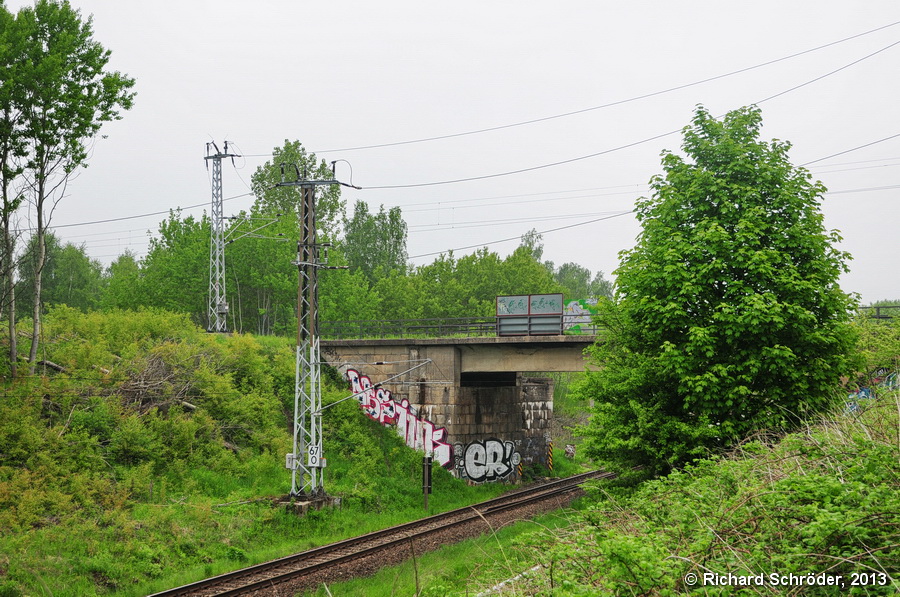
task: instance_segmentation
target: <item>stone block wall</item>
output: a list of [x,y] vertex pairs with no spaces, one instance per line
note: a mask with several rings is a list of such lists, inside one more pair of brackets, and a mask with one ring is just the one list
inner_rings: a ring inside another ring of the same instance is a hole
[[[368,415],[386,425],[394,426],[410,447],[435,453],[435,459],[455,474],[476,483],[518,480],[524,471],[534,464],[546,465],[552,418],[553,380],[543,378],[527,378],[519,375],[496,386],[479,386],[477,381],[461,385],[460,348],[451,345],[425,346],[403,345],[387,345],[375,347],[344,347],[323,349],[323,357],[343,374],[355,380],[357,390],[370,387],[360,399],[361,405]],[[406,374],[399,375],[425,359],[432,359],[427,364]],[[379,388],[378,384],[397,375],[396,379]]]

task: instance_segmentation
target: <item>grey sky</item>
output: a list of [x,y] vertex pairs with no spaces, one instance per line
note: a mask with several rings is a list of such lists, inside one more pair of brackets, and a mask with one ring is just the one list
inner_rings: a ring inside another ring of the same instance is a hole
[[[343,190],[349,207],[359,198],[373,207],[400,205],[410,226],[409,255],[419,256],[475,244],[506,254],[518,243],[493,241],[628,212],[660,168],[659,152],[680,147],[679,134],[637,143],[685,127],[698,103],[718,114],[808,84],[761,103],[764,137],[792,141],[792,161],[802,164],[900,133],[897,105],[899,44],[900,10],[896,1],[622,2],[459,2],[441,5],[417,1],[241,2],[72,0],[85,16],[93,13],[96,39],[113,52],[112,67],[137,78],[135,107],[101,132],[88,167],[70,186],[53,219],[61,238],[86,245],[89,253],[107,263],[127,248],[142,256],[161,216],[79,226],[71,224],[131,216],[210,201],[210,183],[204,160],[206,142],[228,140],[245,157],[223,167],[225,198],[246,194],[251,174],[284,139],[297,139],[325,160],[346,159],[352,164],[354,184],[371,187],[438,182],[516,171],[631,146],[563,165],[462,183],[391,189]],[[828,228],[839,228],[854,259],[842,285],[867,301],[900,298],[900,277],[895,273],[900,189],[900,136],[809,166],[831,191],[823,203]],[[626,215],[544,234],[545,257],[559,264],[570,261],[610,274],[618,265],[618,252],[632,246],[639,229],[633,217]],[[882,30],[770,65],[652,97],[531,124],[440,140],[361,150],[326,151],[455,134],[552,116],[651,94],[785,57],[878,28]],[[248,208],[253,197],[241,196],[225,202],[226,215]],[[350,170],[341,162],[337,176],[349,181]],[[11,11],[26,3],[6,2]],[[420,265],[434,257],[413,258]]]

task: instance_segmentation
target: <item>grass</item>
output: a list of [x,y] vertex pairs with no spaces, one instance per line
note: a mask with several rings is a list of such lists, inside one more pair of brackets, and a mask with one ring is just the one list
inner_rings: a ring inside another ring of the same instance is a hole
[[[710,459],[631,490],[597,487],[592,504],[583,511],[581,523],[564,532],[544,535],[526,548],[545,572],[532,576],[515,594],[541,595],[560,594],[618,595],[623,594],[682,595],[695,589],[682,580],[690,574],[716,573],[721,575],[820,574],[841,575],[848,583],[842,594],[894,595],[900,587],[900,419],[900,395],[893,393],[868,403],[859,412],[847,412],[843,404],[830,415],[800,431],[779,437],[760,435],[739,446],[729,457]],[[850,587],[850,578],[861,573],[877,573],[878,584]],[[704,587],[704,595],[730,595],[735,587]],[[834,588],[806,588],[802,594],[825,595]],[[746,590],[747,594],[771,594],[772,586]],[[555,569],[554,579],[545,571]]]
[[301,594],[305,597],[335,597],[344,596],[393,597],[399,595],[441,596],[446,595],[474,595],[505,579],[513,578],[532,566],[523,551],[509,547],[524,540],[536,532],[554,532],[571,524],[571,511],[559,511],[503,527],[481,536],[444,547],[437,551],[416,554],[411,550],[409,559],[402,564],[381,569],[374,575],[331,585],[322,585]]
[[[844,404],[804,429],[785,435],[756,435],[724,457],[705,460],[665,477],[628,488],[597,481],[575,511],[556,513],[498,530],[492,534],[445,548],[378,572],[375,576],[311,590],[305,595],[378,597],[391,595],[457,596],[482,594],[497,583],[508,580],[502,595],[732,595],[736,586],[690,586],[683,580],[693,574],[713,573],[726,576],[827,574],[846,583],[839,594],[894,595],[900,586],[900,394],[895,392],[867,402],[851,413]],[[742,588],[743,594],[836,595],[834,587],[770,586]],[[852,586],[853,579],[868,578],[866,585]]]

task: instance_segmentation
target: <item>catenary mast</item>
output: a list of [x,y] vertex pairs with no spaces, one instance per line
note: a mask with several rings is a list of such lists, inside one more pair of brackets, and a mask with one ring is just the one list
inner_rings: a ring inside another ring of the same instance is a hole
[[[228,304],[226,299],[224,249],[224,229],[222,171],[221,163],[223,158],[233,158],[239,156],[228,152],[228,141],[224,141],[224,152],[220,151],[214,142],[207,143],[207,155],[205,159],[207,163],[212,162],[211,236],[210,245],[208,311],[208,331],[221,333],[226,331],[227,327]],[[209,154],[210,146],[215,150],[215,154]]]

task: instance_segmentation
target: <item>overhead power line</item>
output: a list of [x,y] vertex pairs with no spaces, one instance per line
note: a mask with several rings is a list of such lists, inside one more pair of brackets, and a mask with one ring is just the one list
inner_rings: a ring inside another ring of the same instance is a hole
[[[412,259],[437,255],[474,248],[480,248],[521,239],[521,235],[515,236],[459,247],[438,251],[410,256],[409,258]],[[539,234],[545,234],[572,228],[578,227],[635,213],[635,209],[624,212],[563,226],[543,230],[536,232]],[[885,186],[861,188],[825,192],[826,196],[852,193],[891,190],[900,188],[900,185],[889,185]],[[502,223],[503,221],[499,220],[492,223],[493,227]],[[447,225],[445,229],[453,229],[453,225]],[[510,220],[506,223],[519,223],[514,220]],[[432,229],[427,232],[433,232],[438,229]]]
[[[473,248],[477,248],[521,239],[521,235],[496,240],[486,243],[481,243],[439,251],[410,256],[409,259],[438,255],[453,251],[459,251]],[[586,225],[597,222],[635,213],[634,210],[629,211],[564,226],[538,231],[538,235]]]
[[895,138],[900,137],[900,133],[893,135],[852,148],[817,159],[799,165],[803,167],[822,161],[858,150],[867,147]]
[[[136,219],[160,215],[166,215],[174,211],[180,211],[202,207],[206,207],[210,204],[206,203],[171,208],[163,211],[152,212],[108,219],[82,222],[67,224],[55,225],[49,228],[56,229],[106,223]],[[254,193],[250,192],[223,199],[223,201],[231,200],[251,195]],[[23,228],[19,232],[30,232],[36,230],[35,228]]]
[[[681,132],[684,128],[680,128],[616,147],[585,155],[549,163],[508,171],[477,176],[421,183],[369,186],[361,188],[364,190],[370,190],[414,188],[444,185],[475,181],[502,177],[559,166],[585,160],[640,145]],[[761,104],[826,78],[864,61],[900,44],[899,40],[838,68],[783,91],[752,103],[754,105]]]
[[330,153],[372,149],[413,144],[447,139],[473,135],[528,125],[585,113],[641,100],[688,88],[761,68],[853,40],[898,25],[900,21],[896,21],[886,25],[802,51],[751,66],[696,81],[657,91],[582,109],[567,112],[523,121],[462,132],[402,141],[333,149],[318,150],[314,153]]

